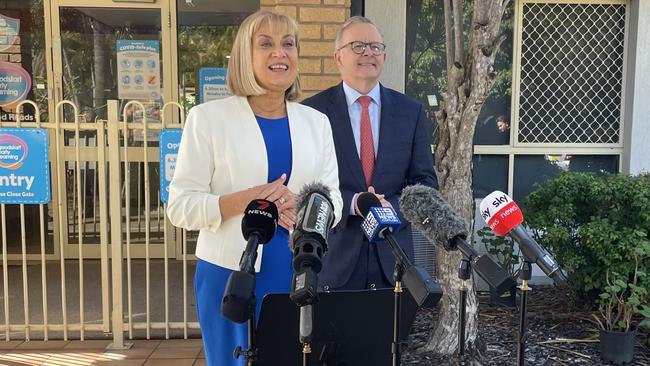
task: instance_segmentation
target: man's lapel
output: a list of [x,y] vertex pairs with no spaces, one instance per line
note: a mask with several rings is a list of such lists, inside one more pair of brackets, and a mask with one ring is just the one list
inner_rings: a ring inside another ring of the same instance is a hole
[[373,186],[376,185],[381,176],[390,168],[385,166],[386,155],[391,153],[388,151],[390,144],[390,139],[400,133],[398,120],[396,118],[397,107],[392,99],[387,96],[386,90],[380,83],[381,110],[380,115],[379,142],[372,182]]
[[344,158],[349,169],[352,173],[359,186],[365,188],[365,182],[361,165],[357,151],[348,111],[346,98],[341,82],[335,89],[331,97],[331,102],[328,108],[328,115],[332,116],[331,123],[335,141],[339,141],[336,147]]

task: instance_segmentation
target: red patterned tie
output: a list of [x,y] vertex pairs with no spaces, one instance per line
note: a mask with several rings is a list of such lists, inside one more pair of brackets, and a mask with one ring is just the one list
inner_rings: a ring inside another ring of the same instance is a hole
[[368,96],[362,96],[358,98],[358,100],[362,107],[361,117],[360,138],[360,158],[362,167],[364,174],[366,185],[370,186],[374,169],[375,159],[372,131],[370,119],[369,108],[372,98]]

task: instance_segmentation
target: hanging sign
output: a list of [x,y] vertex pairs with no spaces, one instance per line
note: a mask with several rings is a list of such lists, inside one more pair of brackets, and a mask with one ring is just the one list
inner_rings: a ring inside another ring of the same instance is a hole
[[199,73],[199,85],[200,103],[223,98],[233,95],[228,90],[226,82],[227,68],[200,68]]
[[8,49],[13,45],[14,45],[18,37],[20,26],[20,19],[11,18],[0,14],[0,52],[4,51]]
[[37,128],[0,128],[0,204],[47,204],[50,200],[50,180],[47,146],[48,148],[48,138],[45,130]]
[[160,49],[158,41],[144,40],[117,40],[118,98],[123,99],[152,100],[156,100],[160,99],[161,92],[160,81]]
[[169,194],[169,185],[173,176],[182,133],[182,129],[163,129],[160,134],[160,198],[163,203],[167,203]]
[[19,65],[13,63],[0,61],[0,107],[8,106],[18,102],[24,100],[31,89],[31,78],[28,72]]

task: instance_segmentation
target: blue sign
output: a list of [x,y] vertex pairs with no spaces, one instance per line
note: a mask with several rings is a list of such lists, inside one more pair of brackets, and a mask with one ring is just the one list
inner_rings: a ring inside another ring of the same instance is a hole
[[36,128],[0,128],[0,204],[47,204],[50,200],[50,179],[48,157],[48,138],[45,130]]
[[163,203],[167,203],[169,194],[169,185],[173,176],[182,133],[182,129],[163,129],[160,134],[160,198]]
[[227,68],[200,68],[199,73],[199,91],[200,103],[208,102],[212,100],[224,98],[233,95],[228,91],[226,80],[227,72]]
[[118,99],[156,100],[160,99],[161,93],[160,62],[160,46],[158,41],[148,40],[117,40],[116,45],[117,49],[118,95]]
[[15,44],[20,30],[20,19],[8,17],[4,15],[0,14],[0,52],[5,51]]

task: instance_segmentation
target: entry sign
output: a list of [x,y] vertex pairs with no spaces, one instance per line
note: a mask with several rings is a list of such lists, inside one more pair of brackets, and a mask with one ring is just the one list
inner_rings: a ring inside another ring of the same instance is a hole
[[48,138],[45,130],[37,128],[0,128],[0,204],[47,204],[50,200],[50,179],[47,146],[48,148]]
[[160,134],[160,195],[162,203],[167,203],[169,194],[169,185],[173,176],[182,133],[182,129],[163,129]]

